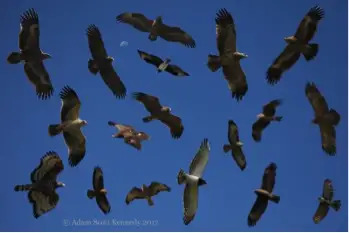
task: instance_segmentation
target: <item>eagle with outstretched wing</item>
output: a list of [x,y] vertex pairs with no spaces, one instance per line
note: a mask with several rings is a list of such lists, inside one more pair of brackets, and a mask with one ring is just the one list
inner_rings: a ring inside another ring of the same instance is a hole
[[116,17],[116,21],[121,23],[125,23],[130,25],[140,31],[149,33],[149,37],[148,37],[151,41],[155,41],[157,38],[159,36],[167,41],[180,43],[186,46],[186,47],[195,48],[196,46],[195,40],[187,33],[180,28],[176,27],[169,26],[163,23],[161,15],[154,20],[147,19],[147,17],[140,13],[136,13],[124,12]]
[[87,121],[79,119],[79,115],[81,103],[78,96],[75,91],[70,86],[65,86],[60,93],[60,97],[62,102],[61,113],[61,124],[53,124],[49,125],[48,130],[50,136],[55,136],[62,133],[66,144],[68,148],[69,159],[69,165],[73,167],[79,164],[84,157],[86,152],[86,140],[80,128],[87,125]]
[[118,75],[114,69],[112,65],[114,58],[108,55],[104,46],[104,42],[103,42],[101,34],[97,26],[92,24],[88,26],[86,33],[87,33],[88,41],[89,48],[93,58],[88,61],[88,68],[91,73],[95,75],[99,72],[103,80],[116,97],[121,99],[125,98],[126,94],[126,88]]
[[257,196],[257,198],[249,214],[248,219],[248,227],[255,226],[257,222],[261,217],[265,211],[268,205],[268,202],[271,201],[275,203],[279,203],[280,199],[280,196],[273,194],[272,194],[275,182],[276,172],[277,167],[275,163],[270,163],[264,172],[261,188],[254,191]]
[[42,52],[40,48],[39,38],[40,38],[39,18],[37,12],[33,9],[29,9],[21,15],[20,20],[19,46],[20,52],[11,52],[7,59],[8,63],[13,64],[24,63],[24,70],[29,80],[35,87],[37,96],[41,99],[47,99],[51,97],[53,93],[54,89],[51,82],[49,75],[43,63],[45,59],[52,58],[49,54]]
[[131,203],[133,200],[138,199],[146,199],[148,203],[149,206],[153,206],[154,204],[152,197],[164,191],[170,192],[171,188],[164,184],[157,182],[153,181],[149,186],[143,184],[141,188],[135,187],[132,188],[127,195],[125,201],[127,205]]
[[150,136],[144,132],[140,132],[135,130],[134,127],[133,127],[129,125],[125,125],[118,123],[112,122],[114,121],[110,121],[109,120],[108,125],[115,127],[117,130],[118,128],[118,133],[112,135],[113,138],[123,138],[125,143],[129,144],[130,145],[138,150],[141,150],[142,145],[142,141],[149,140],[150,138]]
[[216,22],[216,37],[217,45],[219,56],[209,54],[207,64],[210,70],[213,72],[217,71],[222,66],[224,77],[228,81],[228,86],[232,94],[232,97],[239,101],[241,100],[248,90],[248,86],[245,74],[241,67],[240,63],[240,59],[248,57],[246,56],[248,55],[238,52],[236,48],[236,31],[234,21],[231,14],[225,9],[222,9],[217,12],[215,20]]
[[28,198],[33,207],[33,214],[35,218],[37,218],[51,210],[56,207],[59,200],[59,197],[56,191],[57,188],[66,186],[65,184],[57,181],[57,176],[64,168],[62,161],[57,153],[53,151],[49,151],[41,158],[39,166],[35,168],[31,174],[31,184],[20,185],[16,185],[14,189],[16,191],[28,191]]
[[332,156],[336,154],[336,135],[335,126],[339,125],[340,119],[340,115],[333,109],[329,109],[328,105],[325,99],[317,88],[314,83],[306,83],[305,93],[309,101],[313,108],[316,117],[312,121],[313,123],[318,125],[320,129],[321,138],[322,144],[322,148],[328,155]]
[[323,191],[322,196],[318,198],[319,202],[319,205],[313,217],[313,221],[317,224],[326,217],[330,207],[336,211],[339,211],[341,206],[341,201],[339,200],[333,200],[334,189],[332,183],[331,179],[326,179],[324,182],[323,187]]
[[89,189],[87,193],[88,198],[91,199],[95,198],[98,205],[100,209],[104,214],[108,214],[110,212],[111,208],[111,207],[106,196],[107,192],[107,191],[104,186],[104,181],[103,172],[101,168],[99,167],[95,167],[94,170],[92,180],[93,186],[93,190]]
[[176,139],[180,138],[183,132],[184,128],[181,118],[172,114],[171,112],[171,108],[164,106],[161,105],[159,100],[157,97],[153,96],[140,92],[137,92],[133,93],[133,98],[143,104],[148,112],[150,113],[150,116],[145,117],[143,118],[143,122],[149,122],[153,120],[159,120],[170,128],[170,130],[172,137]]
[[195,217],[198,206],[198,192],[199,186],[207,184],[203,178],[202,180],[203,172],[208,162],[210,150],[210,145],[208,139],[205,138],[202,142],[199,149],[196,154],[190,165],[189,174],[188,174],[181,169],[178,174],[177,177],[178,184],[182,184],[185,183],[184,195],[183,196],[184,214],[183,221],[185,225],[188,225]]
[[291,68],[298,60],[302,53],[306,60],[307,61],[314,59],[318,52],[318,44],[309,42],[313,37],[317,29],[318,22],[324,17],[324,10],[318,6],[314,6],[316,7],[312,7],[304,17],[299,25],[295,35],[289,37],[283,38],[287,43],[287,45],[280,55],[275,59],[272,65],[268,68],[267,73],[266,79],[269,84],[273,85],[280,81],[281,77],[283,73]]
[[243,143],[240,141],[239,136],[238,128],[236,124],[233,120],[229,120],[228,123],[228,138],[229,144],[225,144],[223,147],[224,152],[226,153],[230,151],[231,151],[232,156],[235,161],[241,170],[244,170],[246,166],[246,159],[244,154],[242,150]]

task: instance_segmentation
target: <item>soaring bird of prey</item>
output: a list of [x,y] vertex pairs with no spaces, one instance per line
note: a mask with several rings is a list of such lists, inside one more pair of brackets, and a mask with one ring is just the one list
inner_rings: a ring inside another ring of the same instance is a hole
[[66,186],[65,184],[57,181],[57,176],[64,168],[62,161],[57,153],[52,151],[49,151],[42,157],[39,166],[35,168],[31,174],[31,184],[21,185],[16,185],[14,189],[16,191],[29,191],[28,198],[33,207],[33,214],[35,218],[37,218],[51,210],[56,207],[59,200],[59,197],[56,191],[57,188]]
[[121,14],[116,17],[116,21],[119,22],[128,24],[140,31],[149,33],[148,40],[155,41],[158,36],[162,38],[167,41],[174,42],[178,42],[186,46],[186,47],[195,48],[196,46],[194,39],[187,33],[180,28],[176,27],[169,26],[163,23],[161,16],[158,16],[155,20],[151,20],[147,18],[147,17],[140,13],[134,13],[126,12]]
[[126,88],[118,75],[114,69],[112,65],[114,58],[108,55],[103,42],[101,34],[98,28],[94,25],[89,25],[86,32],[87,33],[89,48],[93,58],[88,61],[88,68],[91,73],[95,75],[99,72],[103,80],[116,97],[121,99],[125,98],[126,94]]
[[61,123],[49,125],[48,130],[50,136],[55,136],[63,132],[64,139],[66,144],[68,148],[69,158],[69,164],[73,167],[79,164],[80,161],[84,158],[86,150],[86,140],[80,128],[87,125],[87,121],[79,119],[79,114],[81,103],[76,93],[73,89],[66,85],[60,92],[60,97],[62,101],[61,114]]
[[313,218],[314,223],[318,224],[321,220],[325,218],[328,212],[330,207],[334,209],[335,211],[339,211],[339,210],[341,206],[341,201],[339,200],[333,200],[333,196],[334,190],[332,185],[332,181],[328,179],[327,178],[324,182],[322,196],[318,198],[319,202],[319,205]]
[[114,122],[109,120],[108,125],[115,127],[117,130],[118,128],[118,133],[113,134],[112,137],[115,138],[123,138],[125,143],[126,143],[139,150],[141,150],[142,145],[142,141],[147,140],[149,140],[149,135],[144,132],[140,132],[135,130],[132,126],[128,125],[124,125],[117,123]]
[[237,101],[241,100],[246,93],[248,89],[248,87],[245,74],[241,67],[240,63],[240,59],[248,57],[247,55],[237,51],[236,44],[236,33],[234,21],[230,13],[225,9],[221,9],[216,15],[215,19],[216,23],[217,49],[218,47],[219,56],[213,55],[208,55],[208,62],[207,64],[210,70],[213,72],[217,71],[222,66],[224,77],[228,83],[229,88],[232,93],[232,97],[236,99]]
[[254,191],[257,196],[257,198],[249,214],[248,219],[248,226],[255,226],[257,222],[261,217],[265,211],[268,205],[269,200],[275,203],[279,203],[280,199],[280,197],[272,193],[274,187],[275,181],[276,171],[277,167],[275,163],[270,163],[264,172],[261,188]]
[[202,179],[203,173],[209,158],[210,146],[208,139],[204,139],[202,142],[200,147],[190,165],[189,174],[186,173],[181,169],[178,174],[177,179],[179,184],[185,183],[185,188],[183,197],[184,211],[184,215],[183,220],[185,225],[187,225],[194,219],[198,206],[198,192],[199,186],[206,184],[206,180]]
[[171,188],[164,184],[157,182],[153,182],[148,186],[144,184],[143,184],[141,188],[135,187],[132,188],[127,195],[125,201],[127,205],[131,203],[133,200],[138,199],[146,199],[148,203],[149,206],[153,206],[154,204],[152,197],[156,195],[161,192],[165,191],[170,192]]
[[325,99],[319,91],[314,83],[307,83],[306,85],[305,92],[308,99],[313,108],[316,117],[312,121],[313,123],[318,125],[320,129],[321,138],[322,144],[322,148],[328,155],[332,156],[336,154],[336,132],[334,126],[338,125],[340,121],[340,115],[333,109],[329,109],[328,105]]
[[135,92],[134,94],[133,92],[133,98],[142,103],[150,114],[151,115],[143,118],[143,122],[149,122],[153,120],[159,120],[170,128],[171,133],[172,137],[176,139],[180,138],[183,132],[184,128],[181,118],[172,114],[171,112],[171,108],[167,106],[162,106],[158,98],[144,93],[139,92]]
[[189,74],[181,69],[179,66],[170,64],[168,64],[172,61],[169,59],[165,59],[164,61],[160,58],[154,55],[149,54],[140,50],[138,50],[138,52],[141,58],[142,59],[148,63],[153,65],[157,68],[157,72],[159,73],[163,71],[167,71],[167,72],[172,74],[176,76],[189,76]]
[[40,34],[39,23],[39,18],[37,12],[33,9],[29,9],[21,15],[20,20],[19,46],[20,52],[13,52],[9,55],[7,59],[8,63],[13,64],[24,63],[24,70],[29,80],[35,87],[37,96],[41,99],[45,99],[50,98],[53,93],[54,89],[51,83],[49,75],[43,63],[45,59],[51,58],[50,55],[41,51],[39,41]]
[[279,122],[282,120],[282,116],[275,116],[276,108],[282,103],[280,99],[276,99],[263,106],[263,112],[257,115],[257,121],[253,124],[252,129],[252,135],[253,139],[257,142],[261,141],[262,133],[263,130],[273,121]]
[[316,6],[311,8],[301,21],[295,34],[291,36],[284,38],[287,44],[287,45],[280,55],[275,59],[273,63],[268,69],[266,78],[268,83],[272,85],[276,84],[280,80],[283,73],[288,70],[296,63],[302,53],[307,62],[314,59],[317,54],[319,45],[315,43],[308,43],[312,39],[317,29],[317,25],[320,20],[324,17],[324,10],[319,7],[320,6]]
[[234,121],[229,119],[228,124],[228,138],[229,144],[225,144],[223,147],[224,152],[226,153],[230,151],[231,151],[232,155],[233,158],[241,170],[244,170],[246,166],[246,161],[245,156],[242,150],[243,143],[240,141],[239,136],[238,128]]
[[104,187],[104,181],[102,169],[99,167],[95,167],[94,169],[92,181],[93,185],[93,190],[88,189],[87,194],[88,198],[91,199],[95,198],[98,205],[100,209],[104,214],[108,214],[110,212],[111,208],[106,196],[107,192],[107,191]]

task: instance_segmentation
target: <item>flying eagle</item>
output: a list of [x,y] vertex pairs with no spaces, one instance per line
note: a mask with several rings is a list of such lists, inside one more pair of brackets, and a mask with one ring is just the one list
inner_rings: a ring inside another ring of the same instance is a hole
[[172,114],[171,112],[171,108],[166,106],[162,106],[160,103],[158,98],[154,96],[148,95],[144,93],[139,92],[135,92],[134,94],[133,92],[133,98],[142,103],[150,114],[151,115],[143,118],[143,122],[149,122],[153,120],[159,120],[170,128],[171,133],[172,137],[176,139],[180,138],[183,132],[184,128],[181,118]]
[[147,187],[144,183],[141,188],[133,187],[127,195],[125,201],[127,205],[131,203],[133,200],[138,199],[146,199],[148,203],[149,206],[153,206],[154,204],[152,197],[163,191],[171,192],[171,188],[164,184],[157,182],[153,182],[148,186]]
[[186,46],[186,47],[195,48],[196,46],[195,42],[191,36],[178,27],[172,27],[167,25],[163,23],[161,15],[154,20],[151,20],[146,17],[143,14],[126,12],[117,16],[116,19],[117,22],[126,23],[132,26],[140,31],[149,33],[149,40],[155,41],[159,35],[162,38],[167,41],[174,42],[178,42]]
[[249,214],[248,219],[248,226],[255,226],[257,222],[261,217],[265,211],[268,205],[269,200],[275,203],[279,203],[280,199],[280,197],[272,193],[275,182],[276,171],[277,167],[275,163],[270,163],[268,167],[265,169],[263,177],[261,189],[257,189],[254,191],[257,196],[257,198]]
[[54,89],[51,83],[49,75],[43,63],[45,59],[51,58],[50,55],[41,51],[39,43],[40,30],[39,27],[39,19],[38,15],[34,9],[29,9],[21,15],[20,20],[19,46],[20,52],[13,52],[9,55],[7,59],[8,63],[13,64],[24,63],[24,70],[29,80],[35,87],[37,96],[41,99],[47,99],[51,97],[53,93]]
[[113,138],[123,138],[125,143],[126,143],[139,150],[141,150],[141,146],[142,146],[141,142],[145,140],[149,140],[149,135],[144,132],[139,132],[135,130],[132,126],[128,125],[124,125],[117,123],[114,122],[109,120],[108,125],[115,127],[119,132],[115,134],[112,135]]
[[274,61],[272,65],[268,69],[266,78],[268,83],[272,85],[276,84],[280,80],[283,73],[288,70],[296,63],[302,53],[307,62],[314,59],[317,54],[319,45],[315,43],[308,43],[312,39],[317,29],[317,25],[320,20],[324,17],[324,10],[318,6],[314,6],[316,7],[312,7],[304,17],[299,25],[295,35],[284,38],[287,44],[287,45],[283,51]]
[[329,207],[333,208],[335,211],[339,211],[339,210],[341,206],[341,201],[339,200],[333,200],[333,198],[334,190],[332,185],[332,181],[328,179],[327,178],[324,182],[322,196],[318,198],[319,202],[319,205],[313,218],[314,223],[318,224],[321,220],[325,218],[329,210]]
[[62,161],[57,153],[52,151],[49,151],[42,157],[39,166],[35,168],[31,174],[31,184],[21,185],[16,185],[14,189],[16,191],[29,191],[28,198],[33,207],[33,214],[35,218],[37,218],[49,211],[53,209],[57,204],[59,200],[59,197],[56,191],[57,188],[66,186],[65,184],[57,181],[57,176],[64,168]]
[[328,105],[325,99],[321,94],[314,83],[307,83],[305,90],[306,95],[312,106],[316,117],[312,121],[313,123],[318,125],[320,129],[321,138],[322,142],[322,149],[331,156],[336,155],[336,132],[334,126],[338,125],[340,121],[340,115],[333,109],[329,109]]
[[184,215],[183,220],[185,225],[187,225],[194,219],[198,206],[198,192],[199,186],[206,184],[206,180],[202,179],[203,172],[205,168],[209,158],[210,146],[208,139],[204,139],[202,142],[200,147],[190,165],[189,174],[186,173],[181,169],[178,174],[177,178],[178,184],[185,183],[185,188],[183,197],[184,211]]
[[275,121],[279,122],[282,120],[282,116],[275,116],[276,108],[283,102],[279,99],[276,99],[263,106],[263,113],[258,114],[257,117],[258,120],[253,124],[252,129],[252,135],[253,139],[257,142],[261,141],[262,133],[262,131],[271,123],[269,122]]
[[93,185],[93,190],[88,189],[87,194],[88,198],[91,199],[96,198],[97,205],[98,205],[101,210],[104,214],[108,214],[110,212],[111,208],[106,196],[107,192],[107,191],[104,187],[104,182],[102,169],[99,167],[95,167],[94,169],[92,181]]
[[88,68],[91,73],[95,75],[99,72],[101,76],[105,83],[117,98],[123,99],[126,95],[126,88],[118,75],[115,71],[112,65],[114,58],[108,55],[104,46],[101,34],[98,28],[94,25],[89,25],[87,29],[87,33],[89,48],[91,52],[93,58],[88,61]]
[[169,59],[165,59],[165,61],[164,61],[160,58],[154,55],[149,54],[140,50],[137,50],[141,58],[142,59],[148,63],[154,65],[156,68],[157,66],[157,72],[159,73],[163,71],[167,71],[167,72],[172,74],[176,76],[189,76],[189,74],[181,69],[179,66],[170,64],[168,64],[172,61]]
[[61,114],[61,123],[49,125],[48,130],[50,136],[55,136],[63,132],[64,139],[66,144],[68,148],[69,156],[69,164],[73,167],[79,164],[80,161],[84,158],[86,150],[85,143],[86,145],[86,140],[80,128],[87,125],[87,121],[79,119],[79,115],[80,107],[81,103],[76,93],[73,89],[66,85],[60,92],[60,97],[62,101]]
[[234,159],[241,170],[244,170],[246,166],[246,161],[245,156],[242,150],[243,143],[240,141],[239,136],[238,128],[234,121],[229,119],[228,124],[228,138],[229,144],[225,144],[223,147],[224,152],[226,153],[230,151],[231,151],[233,159]]
[[239,101],[241,100],[246,93],[248,89],[248,87],[245,74],[241,67],[240,63],[240,59],[248,57],[246,56],[248,55],[238,52],[236,48],[236,34],[235,25],[232,17],[230,13],[225,9],[221,9],[216,15],[215,22],[216,20],[216,28],[217,44],[219,56],[213,55],[208,55],[208,62],[207,64],[210,70],[213,72],[217,71],[222,66],[224,77],[228,81],[228,86],[232,93],[232,97]]

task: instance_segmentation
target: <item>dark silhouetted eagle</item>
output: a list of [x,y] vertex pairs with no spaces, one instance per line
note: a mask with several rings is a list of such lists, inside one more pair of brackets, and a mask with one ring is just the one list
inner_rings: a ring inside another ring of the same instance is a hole
[[321,138],[322,142],[322,148],[327,154],[332,155],[336,155],[336,132],[334,126],[338,125],[340,121],[340,115],[333,109],[329,109],[328,105],[325,99],[321,94],[314,83],[307,83],[305,90],[306,95],[312,106],[315,114],[315,117],[312,122],[318,125],[320,129]]
[[252,129],[252,135],[253,139],[257,142],[261,141],[262,133],[265,128],[271,123],[269,122],[275,121],[279,122],[283,119],[282,118],[281,116],[275,116],[276,108],[282,103],[280,99],[276,99],[263,106],[263,112],[257,115],[257,121],[253,124]]
[[332,185],[332,181],[328,179],[327,178],[324,182],[322,196],[318,198],[319,202],[319,205],[314,216],[313,217],[313,221],[317,224],[323,219],[325,218],[329,210],[329,207],[333,208],[335,211],[339,211],[339,210],[341,206],[341,201],[339,200],[333,200],[333,198],[334,190]]
[[149,54],[145,52],[138,50],[138,52],[141,58],[142,59],[148,63],[153,65],[157,68],[157,72],[159,73],[163,71],[167,71],[167,72],[172,74],[176,76],[189,76],[189,74],[182,70],[179,66],[170,64],[168,64],[172,61],[169,59],[165,59],[165,61],[164,61],[160,58],[154,55]]
[[231,151],[233,159],[234,159],[241,170],[244,170],[246,166],[246,161],[245,156],[242,150],[243,143],[240,141],[239,136],[238,128],[234,121],[229,119],[228,124],[228,138],[229,144],[225,144],[223,147],[224,152],[226,153],[230,151]]
[[151,41],[155,41],[157,38],[159,36],[167,41],[174,42],[178,42],[188,47],[194,48],[196,46],[195,42],[191,36],[178,27],[172,27],[167,25],[163,23],[161,15],[154,20],[150,20],[142,14],[138,13],[132,13],[126,12],[121,14],[116,17],[117,22],[125,23],[129,24],[135,28],[140,31],[149,33],[149,37],[148,37]]
[[104,214],[108,214],[110,212],[111,208],[106,196],[107,192],[107,191],[104,187],[104,181],[102,169],[99,167],[95,167],[94,169],[92,181],[93,185],[93,190],[88,190],[87,193],[88,198],[92,199],[95,198],[98,205],[101,210]]
[[112,65],[114,58],[108,55],[104,46],[101,34],[98,28],[94,25],[90,25],[87,29],[87,34],[89,47],[93,58],[88,61],[88,67],[90,72],[95,75],[99,72],[101,76],[105,83],[117,98],[121,98],[121,99],[125,98],[126,94],[126,88],[118,75],[115,71]]
[[60,92],[60,97],[62,101],[61,114],[61,123],[49,125],[48,131],[50,136],[54,136],[59,134],[63,132],[64,139],[66,144],[68,148],[69,158],[69,162],[70,166],[76,166],[84,158],[86,150],[86,145],[85,147],[86,140],[80,128],[87,125],[87,121],[79,119],[79,115],[80,107],[81,103],[76,93],[73,89],[66,85]]
[[248,226],[255,226],[257,222],[261,217],[265,211],[268,205],[269,200],[275,203],[279,203],[280,199],[280,197],[274,194],[272,194],[275,182],[276,171],[277,167],[275,163],[270,163],[268,167],[265,169],[263,177],[262,184],[261,188],[254,191],[257,196],[257,198],[249,214],[248,219]]
[[133,200],[138,199],[146,199],[148,203],[149,206],[153,206],[154,204],[152,197],[156,195],[160,192],[165,191],[170,192],[171,190],[171,188],[164,184],[157,182],[153,182],[148,186],[147,187],[144,183],[141,188],[133,187],[127,195],[125,201],[127,205],[131,203]]
[[295,35],[289,37],[283,38],[287,43],[287,45],[283,51],[274,61],[272,65],[268,69],[266,78],[269,84],[274,85],[280,80],[283,73],[284,72],[289,69],[296,63],[302,53],[307,61],[312,60],[317,54],[319,45],[314,43],[308,43],[313,37],[317,29],[317,25],[320,20],[324,17],[324,11],[320,7],[316,6],[309,10],[299,25]]
[[149,135],[144,132],[139,132],[135,130],[132,126],[128,125],[124,125],[110,121],[109,120],[108,125],[115,127],[119,132],[115,134],[112,135],[113,138],[123,138],[125,143],[126,143],[139,150],[141,150],[142,145],[142,141],[147,140],[149,140]]
[[21,185],[16,185],[14,189],[16,191],[29,191],[28,196],[29,201],[33,206],[33,214],[35,218],[37,218],[56,207],[59,200],[59,197],[55,190],[59,187],[63,187],[66,185],[61,182],[57,182],[57,176],[64,168],[62,161],[57,153],[52,151],[49,151],[41,158],[40,165],[34,169],[31,175],[31,184]]
[[160,103],[158,98],[154,96],[148,95],[144,93],[138,92],[134,93],[133,94],[133,98],[140,102],[144,105],[146,109],[151,115],[143,118],[143,122],[149,122],[153,120],[159,120],[170,128],[171,133],[172,137],[176,139],[180,138],[183,132],[184,128],[181,118],[180,118],[176,116],[171,113],[171,108],[166,106],[162,106]]
[[206,184],[206,180],[202,179],[203,173],[209,158],[210,146],[208,139],[204,139],[200,147],[190,165],[189,174],[186,173],[181,169],[178,174],[177,179],[179,184],[185,183],[184,196],[183,194],[184,214],[183,220],[185,225],[187,225],[194,219],[198,206],[198,194],[199,186]]
[[232,17],[230,13],[225,9],[221,9],[216,15],[216,28],[217,44],[219,56],[211,55],[208,56],[208,62],[207,64],[210,70],[214,72],[218,70],[222,66],[224,77],[228,81],[228,86],[232,93],[232,97],[236,99],[237,101],[241,100],[246,93],[248,89],[248,87],[245,74],[242,69],[240,63],[240,59],[248,57],[246,56],[248,55],[238,52],[236,48],[236,34],[235,25]]
[[7,59],[8,63],[13,64],[24,63],[24,70],[29,80],[35,87],[37,96],[41,99],[45,99],[50,98],[54,90],[48,73],[43,63],[45,59],[51,58],[50,54],[41,52],[39,40],[40,34],[39,23],[39,19],[38,15],[34,9],[29,9],[21,15],[20,22],[19,45],[20,52],[13,52],[9,55]]

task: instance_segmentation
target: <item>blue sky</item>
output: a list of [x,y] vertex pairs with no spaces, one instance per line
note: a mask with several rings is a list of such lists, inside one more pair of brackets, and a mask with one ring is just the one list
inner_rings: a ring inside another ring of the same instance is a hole
[[[348,183],[347,90],[348,84],[347,61],[347,1],[338,0],[318,1],[207,1],[158,1],[30,1],[23,1],[4,1],[0,10],[0,20],[2,28],[0,69],[2,83],[0,127],[2,131],[0,160],[2,181],[0,195],[0,230],[11,231],[306,231],[348,231]],[[41,49],[53,56],[45,64],[55,88],[55,96],[47,101],[38,100],[24,73],[23,65],[10,65],[6,63],[7,54],[18,49],[19,15],[32,6],[40,16]],[[249,87],[247,94],[239,104],[232,99],[221,71],[212,74],[206,66],[208,53],[217,54],[214,15],[223,6],[232,14],[236,24],[238,49],[250,56],[240,62],[246,74]],[[315,61],[307,62],[302,57],[291,70],[285,73],[280,83],[273,87],[266,84],[265,75],[268,67],[285,46],[284,37],[292,35],[306,12],[317,3],[325,10],[325,17],[319,24],[318,32],[313,40],[321,46]],[[60,198],[57,208],[37,220],[32,215],[32,208],[25,193],[14,193],[14,185],[29,182],[30,173],[37,165],[42,155],[49,150],[58,151],[66,167],[59,178],[67,187],[58,190]],[[46,131],[49,124],[59,122],[60,106],[59,91],[66,83],[75,89],[82,103],[80,116],[90,123],[82,130],[87,138],[87,152],[83,161],[75,168],[68,167],[67,150],[61,135],[51,139]],[[204,175],[208,185],[200,188],[198,213],[189,227],[183,224],[182,196],[184,187],[177,184],[176,177],[180,167],[187,171],[190,163],[204,137],[208,137],[211,144],[211,154]],[[128,97],[122,101],[116,100],[100,78],[89,73],[86,63],[90,57],[85,30],[90,23],[96,24],[101,31],[108,54],[115,58],[114,66],[128,89]],[[116,24],[115,16],[125,11],[140,12],[151,18],[161,15],[165,23],[179,26],[194,37],[197,47],[193,49],[159,39],[155,42],[148,41],[146,33],[142,33],[125,24]],[[313,111],[305,95],[305,83],[313,80],[327,100],[329,105],[341,114],[341,121],[337,129],[337,156],[329,157],[321,150],[319,127],[312,124]],[[133,91],[140,91],[158,96],[162,104],[170,106],[174,114],[182,118],[185,128],[180,140],[173,140],[167,128],[159,122],[145,124],[141,120],[147,113],[143,106],[130,98]],[[274,192],[282,197],[278,205],[272,203],[254,228],[247,227],[247,217],[256,197],[252,191],[260,186],[264,169],[272,160],[278,167]],[[284,118],[282,122],[273,124],[265,131],[261,143],[254,143],[251,134],[251,127],[263,105],[274,98],[283,98],[284,104],[277,110]],[[242,173],[230,156],[223,153],[222,147],[227,141],[227,121],[232,118],[238,125],[247,160],[247,168]],[[151,135],[151,141],[144,142],[142,152],[110,137],[115,130],[106,124],[108,120],[129,124]],[[335,189],[335,198],[342,200],[342,209],[336,213],[331,210],[326,218],[318,225],[313,224],[312,217],[318,205],[317,198],[321,194],[324,178],[332,179]],[[86,190],[92,186],[92,172],[95,165],[101,166],[105,175],[105,183],[112,208],[110,215],[104,216],[95,203],[86,197]],[[164,182],[172,188],[171,193],[162,193],[154,198],[155,206],[150,208],[145,201],[136,201],[129,206],[124,203],[126,195],[131,188],[152,181]],[[156,74],[155,68],[142,61],[137,54],[138,49],[170,59],[192,75],[184,79],[176,78],[166,73]],[[64,226],[63,220],[156,220],[158,225],[145,227],[87,226]],[[128,41],[128,47],[119,47],[120,41]]]

